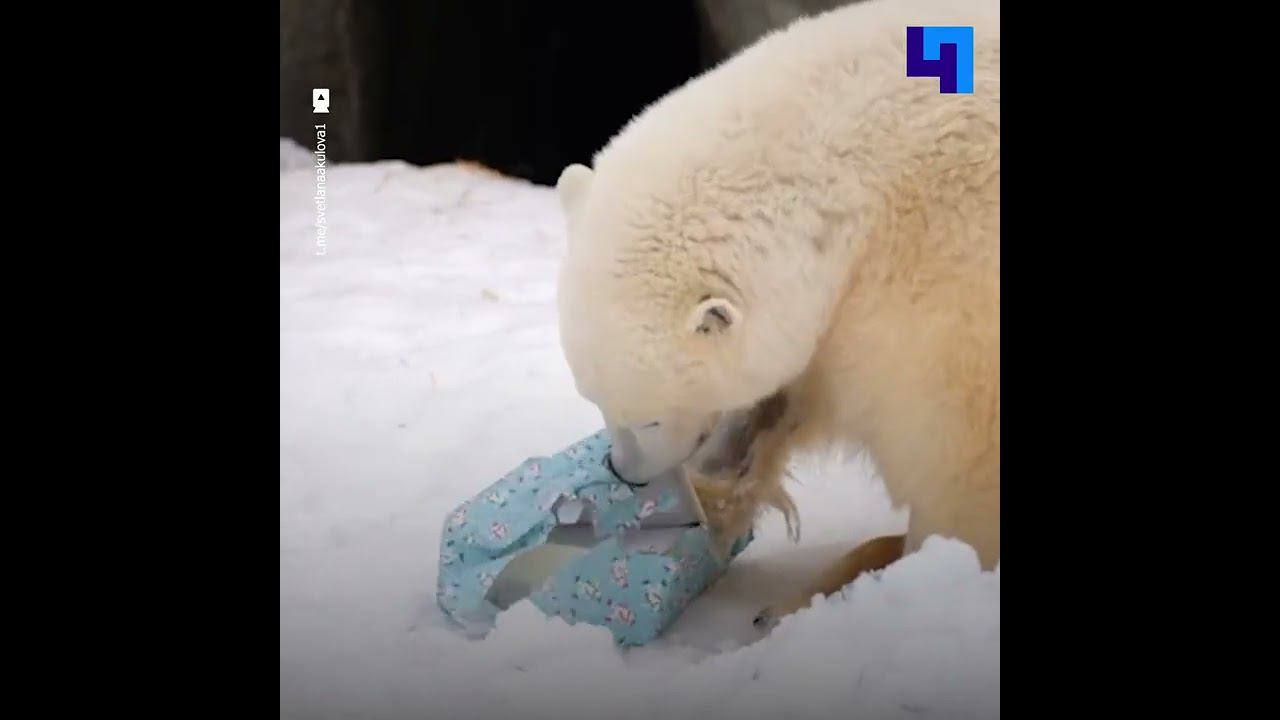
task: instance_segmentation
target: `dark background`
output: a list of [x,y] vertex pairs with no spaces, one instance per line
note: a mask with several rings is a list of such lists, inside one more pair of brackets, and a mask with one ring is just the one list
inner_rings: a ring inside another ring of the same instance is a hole
[[326,87],[331,90],[328,153],[330,163],[398,159],[421,165],[458,160],[479,162],[507,174],[550,185],[569,162],[586,162],[633,116],[654,100],[771,31],[799,17],[845,4],[850,0],[651,0],[641,3],[557,0],[280,0],[280,134],[308,147],[314,140],[311,88]]

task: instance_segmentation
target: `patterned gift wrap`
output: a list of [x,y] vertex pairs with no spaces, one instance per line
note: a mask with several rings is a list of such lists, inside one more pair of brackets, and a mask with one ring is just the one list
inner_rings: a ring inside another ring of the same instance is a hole
[[738,539],[723,560],[713,552],[711,536],[694,493],[678,470],[670,479],[635,488],[619,481],[604,463],[609,451],[609,436],[603,430],[550,457],[531,458],[447,516],[442,536],[437,601],[446,615],[468,631],[481,636],[491,628],[498,613],[525,597],[547,615],[609,628],[619,645],[642,645],[660,636],[680,615],[686,606],[725,573],[728,563],[751,542],[751,534]]

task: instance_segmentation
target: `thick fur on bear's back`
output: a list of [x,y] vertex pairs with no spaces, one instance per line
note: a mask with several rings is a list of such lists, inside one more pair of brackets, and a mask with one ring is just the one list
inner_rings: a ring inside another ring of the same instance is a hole
[[[782,390],[788,395],[787,416],[773,435],[762,440],[746,483],[779,486],[786,459],[797,449],[827,443],[855,443],[870,449],[895,500],[911,506],[910,550],[935,531],[971,542],[989,567],[999,556],[999,12],[993,0],[871,0],[795,23],[647,108],[595,157],[593,173],[562,183],[571,245],[561,278],[561,330],[566,354],[584,393],[618,417],[641,419],[676,411],[711,416],[751,405]],[[907,25],[963,25],[975,27],[974,93],[941,95],[936,79],[905,77]],[[709,297],[718,303],[725,331],[711,336],[690,331]]]

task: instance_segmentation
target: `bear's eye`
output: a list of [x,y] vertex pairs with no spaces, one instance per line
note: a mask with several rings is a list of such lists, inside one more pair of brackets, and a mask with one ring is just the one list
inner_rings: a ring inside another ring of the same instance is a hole
[[646,429],[653,428],[660,426],[660,422],[655,421],[648,424],[642,426],[642,429]]

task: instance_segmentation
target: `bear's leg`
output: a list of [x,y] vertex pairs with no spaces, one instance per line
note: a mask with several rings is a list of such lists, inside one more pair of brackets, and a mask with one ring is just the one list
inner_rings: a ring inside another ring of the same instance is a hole
[[876,537],[862,544],[825,569],[804,591],[788,600],[765,609],[756,616],[753,624],[762,629],[770,628],[780,619],[808,606],[816,595],[827,596],[844,588],[864,573],[882,569],[902,557],[906,543],[906,535]]
[[[781,618],[807,606],[816,594],[829,595],[845,587],[863,573],[884,568],[907,554],[917,552],[929,537],[936,536],[958,539],[974,548],[983,571],[991,571],[1000,561],[1000,473],[998,444],[995,440],[990,451],[969,453],[975,459],[963,464],[956,462],[947,465],[898,463],[891,466],[899,471],[888,477],[902,478],[907,473],[930,473],[940,481],[907,483],[911,487],[928,488],[912,498],[907,535],[880,537],[863,544],[826,570],[801,594],[764,610],[755,619],[756,626],[767,630]],[[948,472],[938,471],[942,469],[963,468]],[[986,442],[975,447],[987,447]]]
[[792,449],[787,435],[781,432],[767,431],[755,436],[749,450],[738,463],[711,474],[696,468],[686,469],[703,506],[717,543],[724,550],[750,530],[765,507],[770,506],[782,512],[786,520],[788,533],[796,541],[799,535],[799,519],[795,506],[785,488],[786,462]]
[[959,540],[971,546],[977,554],[982,570],[992,571],[1000,560],[1000,529],[999,468],[995,462],[983,464],[970,474],[965,483],[943,488],[946,492],[930,497],[918,499],[911,507],[905,553],[917,552],[929,537],[934,536]]
[[798,540],[799,522],[795,507],[783,484],[787,461],[793,450],[794,430],[798,424],[796,404],[789,402],[786,389],[760,401],[750,410],[727,420],[733,428],[686,469],[703,506],[718,543],[726,548],[749,530],[764,507],[771,506],[781,511],[786,519],[789,535]]

